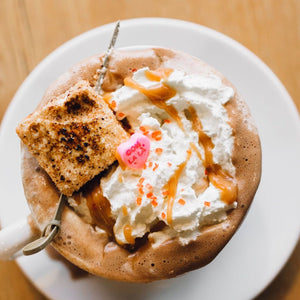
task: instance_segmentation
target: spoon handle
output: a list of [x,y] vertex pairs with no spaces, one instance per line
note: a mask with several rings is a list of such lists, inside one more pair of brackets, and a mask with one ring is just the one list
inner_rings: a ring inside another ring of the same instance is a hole
[[36,240],[26,245],[23,249],[23,254],[28,256],[36,253],[42,250],[49,244],[50,244],[57,234],[59,230],[59,227],[55,226],[53,228],[47,236],[42,236]]
[[53,219],[45,228],[44,231],[46,231],[46,230],[49,225],[56,226],[60,227],[61,218],[64,207],[67,201],[67,196],[60,194],[59,202]]
[[47,224],[42,232],[42,234],[40,238],[26,245],[23,249],[23,254],[26,255],[31,255],[36,253],[44,249],[47,245],[51,243],[59,231],[60,230],[61,216],[67,200],[67,196],[66,196],[62,194],[60,196],[58,205],[55,212],[53,220]]

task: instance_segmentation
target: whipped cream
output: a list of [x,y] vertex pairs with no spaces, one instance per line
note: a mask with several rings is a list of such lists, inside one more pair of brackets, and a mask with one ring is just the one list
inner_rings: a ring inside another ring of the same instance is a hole
[[[182,127],[164,110],[153,104],[144,94],[133,88],[124,86],[113,92],[111,100],[115,102],[117,116],[127,117],[133,131],[143,133],[153,137],[153,133],[160,132],[159,138],[151,138],[150,153],[144,168],[136,170],[130,169],[114,168],[106,177],[101,179],[101,187],[104,195],[110,202],[112,215],[116,222],[114,226],[114,233],[117,241],[122,244],[128,244],[128,228],[130,228],[130,237],[135,238],[142,237],[151,230],[152,226],[162,220],[166,225],[162,231],[150,233],[149,237],[155,245],[176,236],[183,245],[200,235],[200,228],[205,225],[218,223],[226,219],[226,211],[237,206],[235,202],[229,205],[221,200],[221,191],[206,179],[205,168],[199,154],[204,157],[204,149],[198,142],[198,133],[193,130],[192,122],[188,119],[187,110],[192,106],[201,121],[204,133],[210,137],[214,145],[212,150],[214,163],[218,164],[231,176],[235,176],[235,169],[231,161],[231,157],[234,141],[226,109],[222,106],[234,95],[233,89],[223,84],[220,78],[214,75],[201,76],[194,74],[187,75],[182,71],[174,70],[168,78],[160,80],[176,91],[176,95],[165,102],[173,106],[177,111],[182,123]],[[166,186],[176,171],[180,166],[184,166],[179,176],[172,211],[171,221],[167,219],[168,211],[168,203]],[[145,73],[149,68],[144,68],[135,72],[133,76],[134,81],[147,89],[157,85],[157,81],[148,80]]]

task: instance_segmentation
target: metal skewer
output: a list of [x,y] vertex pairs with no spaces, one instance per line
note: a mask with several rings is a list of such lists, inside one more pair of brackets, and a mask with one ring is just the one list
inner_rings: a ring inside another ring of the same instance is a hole
[[102,66],[97,82],[95,86],[95,91],[99,94],[103,93],[102,92],[102,86],[105,75],[107,71],[108,61],[109,63],[109,58],[116,42],[119,31],[120,23],[120,21],[118,21],[116,25],[108,48],[105,54],[105,55]]
[[[44,249],[47,245],[51,243],[58,233],[60,229],[61,218],[63,210],[67,201],[67,196],[60,194],[59,202],[53,219],[44,229],[40,238],[26,245],[23,249],[23,255],[31,255],[36,253]],[[102,94],[102,86],[105,75],[107,71],[108,61],[109,63],[109,58],[113,50],[119,32],[120,22],[119,20],[116,25],[108,48],[106,52],[97,82],[95,86],[95,90],[98,94]]]

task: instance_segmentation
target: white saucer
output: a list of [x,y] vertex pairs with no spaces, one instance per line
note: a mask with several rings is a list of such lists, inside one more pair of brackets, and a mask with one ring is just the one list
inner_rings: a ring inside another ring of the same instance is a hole
[[[117,47],[136,45],[155,45],[175,48],[196,56],[210,64],[220,71],[233,82],[248,103],[258,126],[262,143],[263,157],[263,172],[260,186],[251,208],[242,226],[229,243],[213,262],[205,267],[174,279],[148,284],[132,284],[120,283],[91,276],[76,280],[72,280],[66,266],[59,261],[52,260],[44,252],[30,257],[20,257],[18,262],[23,271],[44,294],[53,299],[103,299],[107,300],[124,299],[173,299],[197,300],[202,299],[249,299],[254,297],[267,286],[280,270],[290,255],[299,237],[300,227],[299,175],[300,165],[300,125],[298,113],[284,87],[270,69],[248,50],[233,40],[213,30],[194,24],[176,20],[150,18],[148,19],[135,19],[122,21]],[[42,61],[28,77],[17,92],[3,120],[0,135],[0,188],[1,192],[0,215],[1,223],[4,227],[29,213],[23,193],[20,176],[20,166],[19,141],[15,133],[16,124],[33,110],[40,100],[47,86],[58,76],[79,60],[105,50],[108,44],[115,24],[108,24],[85,33],[66,43]]]

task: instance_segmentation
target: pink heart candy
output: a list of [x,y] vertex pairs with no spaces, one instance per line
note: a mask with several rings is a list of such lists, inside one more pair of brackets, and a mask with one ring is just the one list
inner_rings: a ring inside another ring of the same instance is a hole
[[149,155],[150,149],[150,141],[147,137],[142,134],[138,133],[136,133],[131,136],[129,140],[121,144],[117,147],[117,151],[120,157],[125,164],[129,167],[133,169],[140,169],[144,167],[145,163],[146,162]]

